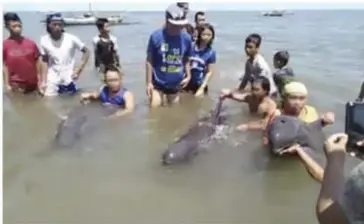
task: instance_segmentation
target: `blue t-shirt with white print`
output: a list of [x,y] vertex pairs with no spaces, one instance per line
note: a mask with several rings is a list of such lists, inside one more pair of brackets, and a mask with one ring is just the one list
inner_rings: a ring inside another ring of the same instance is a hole
[[201,85],[208,71],[208,65],[216,63],[216,52],[213,48],[198,49],[197,46],[193,48],[192,56],[190,60],[191,68],[191,79],[190,83],[197,86]]
[[172,36],[168,35],[166,29],[159,29],[151,34],[149,41],[147,50],[147,54],[152,57],[153,76],[152,80],[154,85],[164,86],[164,88],[173,89],[179,88],[179,86],[184,77],[185,73],[184,65],[188,61],[191,56],[192,50],[192,40],[190,36],[185,32],[181,32],[180,35]]

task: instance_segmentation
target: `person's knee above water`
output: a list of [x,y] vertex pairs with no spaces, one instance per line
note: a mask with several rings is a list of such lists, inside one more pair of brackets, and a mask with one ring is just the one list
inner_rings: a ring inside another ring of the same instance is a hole
[[216,51],[212,48],[213,40],[214,42],[215,32],[213,26],[209,24],[199,26],[199,32],[197,41],[194,47],[193,46],[192,56],[190,60],[191,68],[191,79],[187,86],[183,89],[186,91],[193,92],[197,96],[203,96],[204,93],[207,93],[208,88],[208,84],[213,74],[216,61]]
[[245,51],[248,58],[245,64],[245,71],[243,77],[241,78],[241,82],[238,88],[241,92],[246,88],[248,84],[252,82],[256,77],[263,76],[267,77],[270,82],[270,96],[276,96],[277,92],[277,88],[273,80],[273,76],[270,69],[268,64],[264,58],[259,52],[259,49],[261,45],[262,39],[259,34],[250,34],[245,41]]
[[167,8],[165,16],[166,22],[166,27],[153,32],[150,36],[147,49],[146,72],[146,90],[151,106],[159,106],[163,104],[165,99],[167,99],[167,103],[173,103],[178,102],[180,90],[188,84],[191,78],[190,63],[189,63],[192,51],[192,42],[191,38],[187,33],[182,31],[183,27],[188,23],[185,12],[174,3]]
[[239,91],[222,90],[221,98],[229,98],[239,102],[244,102],[248,104],[251,113],[257,115],[260,119],[259,121],[255,121],[244,124],[238,126],[237,129],[242,131],[249,130],[254,130],[261,131],[265,130],[268,123],[271,117],[275,115],[276,108],[276,104],[273,99],[269,98],[270,86],[270,82],[267,77],[262,76],[256,78],[252,83],[252,87],[250,93],[242,93]]
[[81,103],[85,103],[91,100],[95,100],[100,101],[101,104],[106,105],[115,105],[121,108],[115,115],[117,116],[121,116],[129,113],[133,111],[134,107],[134,98],[132,93],[123,86],[122,79],[123,75],[118,68],[114,67],[107,67],[104,75],[104,79],[105,85],[101,87],[100,91],[96,92],[84,93],[81,94]]
[[[44,66],[43,70],[46,74],[47,79],[46,84],[45,96],[53,96],[64,93],[68,93],[72,94],[76,92],[75,81],[78,79],[87,63],[89,56],[89,51],[81,40],[77,37],[64,31],[63,27],[64,25],[64,21],[60,13],[55,13],[47,16],[46,23],[47,34],[41,37],[40,46],[41,53],[43,58]],[[75,64],[76,52],[79,51],[83,53],[81,65],[74,69]]]
[[104,72],[105,68],[112,65],[115,66],[120,67],[120,62],[118,52],[117,54],[118,49],[117,38],[110,34],[108,19],[104,18],[100,18],[96,20],[96,24],[99,34],[93,38],[93,43],[95,54],[95,67],[102,73]]
[[282,103],[279,108],[276,112],[276,115],[286,115],[293,116],[297,117],[305,122],[310,123],[316,121],[317,119],[321,119],[324,125],[333,124],[334,122],[334,114],[330,112],[324,113],[321,117],[315,108],[311,106],[307,105],[307,100],[308,92],[304,84],[299,82],[294,82],[287,83],[284,87],[283,92]]
[[293,70],[289,67],[288,66],[289,59],[289,55],[288,51],[278,51],[273,57],[273,62],[275,69],[277,69],[273,75],[273,78],[276,85],[281,96],[283,95],[283,91],[284,85],[288,84],[291,80],[293,82],[294,74]]

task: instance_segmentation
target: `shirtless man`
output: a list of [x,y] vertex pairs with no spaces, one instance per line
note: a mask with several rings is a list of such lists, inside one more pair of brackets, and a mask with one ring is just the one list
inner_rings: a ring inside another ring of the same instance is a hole
[[222,90],[221,95],[221,99],[229,98],[239,102],[243,102],[247,103],[249,107],[250,113],[258,115],[261,119],[258,121],[254,121],[239,125],[237,128],[238,130],[243,131],[252,130],[261,131],[265,130],[267,125],[269,121],[275,113],[276,109],[276,103],[269,97],[270,89],[270,82],[268,78],[264,76],[258,76],[252,83],[251,92],[243,93],[238,90],[232,91],[228,89]]

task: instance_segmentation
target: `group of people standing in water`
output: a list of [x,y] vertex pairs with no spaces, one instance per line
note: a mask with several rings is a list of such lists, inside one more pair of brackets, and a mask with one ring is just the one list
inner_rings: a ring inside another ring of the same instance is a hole
[[[153,32],[149,37],[146,53],[145,69],[146,93],[151,107],[177,103],[181,92],[190,93],[197,97],[201,97],[208,93],[209,82],[214,73],[214,69],[217,59],[213,44],[215,36],[214,27],[206,21],[206,16],[204,12],[196,12],[195,17],[195,26],[190,25],[187,18],[189,11],[188,3],[179,2],[170,5],[165,12],[165,22],[162,27]],[[58,13],[48,15],[46,21],[47,34],[41,37],[39,49],[34,42],[22,35],[22,21],[16,13],[5,13],[3,22],[11,35],[3,43],[3,59],[4,91],[9,92],[17,91],[26,93],[37,91],[44,96],[56,96],[60,94],[75,94],[78,90],[76,82],[87,64],[91,52],[80,39],[64,31],[62,15]],[[327,112],[320,115],[315,108],[307,104],[308,91],[304,84],[295,80],[294,72],[289,66],[289,53],[285,51],[278,51],[273,58],[273,64],[276,71],[272,73],[266,60],[259,52],[263,40],[259,34],[252,33],[245,40],[245,51],[247,56],[244,73],[237,88],[221,90],[220,99],[229,99],[245,103],[249,106],[250,112],[258,117],[258,121],[254,121],[238,125],[237,129],[241,131],[261,131],[263,135],[263,144],[269,145],[266,133],[267,128],[274,117],[282,114],[297,117],[303,121],[309,123],[321,119],[323,125],[333,124],[335,120],[333,112]],[[98,101],[104,104],[111,104],[120,106],[120,110],[114,116],[121,116],[134,111],[134,100],[133,93],[124,86],[122,81],[123,77],[118,52],[117,38],[110,33],[107,19],[98,19],[96,24],[99,34],[93,38],[93,44],[95,55],[95,67],[102,76],[104,84],[99,90],[93,92],[81,93],[81,102]],[[298,155],[309,172],[317,181],[325,183],[326,171],[321,167],[302,150],[298,144],[282,151],[282,155]],[[347,136],[338,134],[334,142],[333,137],[329,138],[326,147],[328,155],[332,152],[345,151],[345,143]],[[324,217],[323,213],[330,204],[327,200],[337,200],[324,195],[318,206],[318,216],[321,223],[340,223],[327,221],[338,215],[333,213],[328,217]],[[80,65],[75,68],[75,56],[78,51],[83,53]]]

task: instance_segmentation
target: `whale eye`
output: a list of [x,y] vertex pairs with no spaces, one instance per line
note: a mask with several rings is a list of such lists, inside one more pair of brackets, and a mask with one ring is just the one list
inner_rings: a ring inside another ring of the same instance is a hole
[[284,120],[279,121],[282,123],[286,123],[286,121]]

